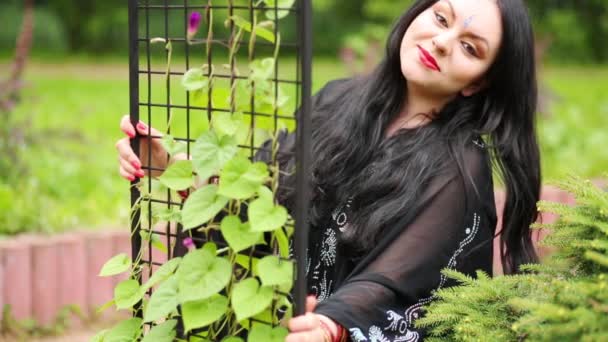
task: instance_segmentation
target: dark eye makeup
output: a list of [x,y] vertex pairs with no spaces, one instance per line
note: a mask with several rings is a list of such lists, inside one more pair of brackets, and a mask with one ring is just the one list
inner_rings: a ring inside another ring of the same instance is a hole
[[[479,57],[478,56],[476,49],[470,44],[466,42],[463,42],[462,45],[465,51],[471,55],[475,57]],[[434,11],[434,16],[438,23],[444,27],[448,28],[448,23],[445,17],[440,14],[436,11]]]

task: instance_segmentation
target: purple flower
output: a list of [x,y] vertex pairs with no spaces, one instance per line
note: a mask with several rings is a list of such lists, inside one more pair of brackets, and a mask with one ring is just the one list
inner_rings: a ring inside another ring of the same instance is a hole
[[190,14],[188,28],[187,34],[188,38],[188,40],[191,40],[197,32],[199,28],[202,17],[200,13],[195,11]]
[[185,237],[182,242],[185,247],[190,251],[196,249],[196,247],[192,238],[190,237]]

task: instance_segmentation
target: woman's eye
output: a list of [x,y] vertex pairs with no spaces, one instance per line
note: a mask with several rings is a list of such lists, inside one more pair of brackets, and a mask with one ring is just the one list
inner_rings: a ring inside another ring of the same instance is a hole
[[463,42],[463,46],[468,53],[474,56],[478,56],[477,55],[475,48],[471,45],[469,43]]
[[436,12],[435,11],[435,16],[436,20],[438,20],[440,24],[446,27],[448,26],[447,20],[441,15]]

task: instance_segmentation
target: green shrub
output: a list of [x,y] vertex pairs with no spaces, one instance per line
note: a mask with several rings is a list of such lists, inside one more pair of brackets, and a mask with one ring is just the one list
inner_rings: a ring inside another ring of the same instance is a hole
[[462,285],[441,289],[435,293],[437,299],[428,306],[426,316],[416,322],[416,326],[429,328],[433,337],[429,341],[602,341],[608,340],[608,316],[606,312],[608,303],[608,192],[576,177],[571,177],[556,184],[567,191],[575,194],[578,205],[573,207],[557,203],[539,202],[540,211],[560,214],[560,219],[552,224],[535,224],[533,228],[548,228],[553,231],[541,244],[557,247],[557,251],[542,265],[528,265],[524,267],[525,273],[517,275],[490,277],[479,270],[476,280],[456,271],[447,269],[442,272]]

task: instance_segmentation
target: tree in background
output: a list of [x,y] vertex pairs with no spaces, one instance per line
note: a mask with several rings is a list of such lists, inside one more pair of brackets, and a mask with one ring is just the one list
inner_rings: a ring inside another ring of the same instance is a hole
[[21,147],[26,144],[24,127],[21,125],[16,125],[14,119],[11,115],[12,110],[18,101],[23,82],[22,78],[27,59],[31,48],[34,23],[34,7],[33,0],[25,0],[23,12],[23,18],[20,32],[16,40],[16,49],[8,78],[4,80],[0,80],[0,112],[2,123],[0,130],[0,153],[3,157],[0,161],[0,182],[5,181],[9,181],[12,175],[22,173],[19,156]]
[[[128,26],[126,0],[89,1],[69,0],[35,0],[36,10],[42,10],[49,25],[40,25],[46,28],[39,37],[35,35],[36,46],[42,45],[50,51],[65,43],[71,52],[88,52],[97,54],[101,52],[124,54],[127,49]],[[604,44],[608,37],[608,2],[604,0],[536,0],[525,2],[530,9],[539,39],[550,43],[547,54],[550,61],[576,63],[600,63],[608,60],[608,45]],[[316,54],[335,56],[342,46],[347,46],[362,59],[370,44],[374,47],[383,43],[395,19],[412,4],[413,0],[394,1],[390,0],[313,0],[313,11],[314,48]],[[157,36],[164,31],[163,12],[151,10],[151,30]],[[7,9],[22,6],[23,0],[5,0],[0,18],[11,21]],[[176,19],[184,14],[170,11],[172,16],[169,21],[171,34],[184,29],[182,21]],[[288,30],[283,33],[285,41],[294,40],[297,32]],[[45,35],[50,33],[64,35],[63,39],[54,39],[51,45]],[[207,0],[189,1],[189,4],[205,5]],[[150,4],[162,3],[166,0],[149,0]],[[2,37],[10,33],[0,32],[0,43],[4,43]],[[248,0],[233,0],[234,3],[247,3]]]
[[606,62],[608,58],[608,47],[605,43],[608,38],[608,3],[604,0],[536,0],[527,2],[533,19],[535,23],[535,29],[538,36],[550,41],[549,53],[552,60],[561,61],[584,62]]

